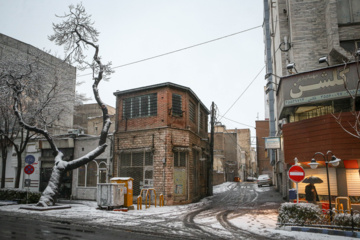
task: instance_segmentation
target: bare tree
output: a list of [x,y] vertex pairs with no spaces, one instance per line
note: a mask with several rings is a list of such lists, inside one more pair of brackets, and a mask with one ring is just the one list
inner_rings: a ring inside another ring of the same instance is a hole
[[[24,94],[28,90],[26,85],[21,81],[25,74],[30,75],[34,72],[32,65],[29,65],[27,72],[14,78],[7,79],[7,83],[13,91],[14,95],[14,103],[13,108],[19,124],[27,130],[40,134],[48,141],[53,152],[55,162],[49,182],[42,194],[37,206],[47,206],[55,204],[56,198],[59,188],[62,175],[66,172],[77,168],[91,161],[104,152],[107,146],[106,140],[111,123],[106,105],[102,101],[99,95],[98,86],[100,82],[112,73],[111,63],[103,64],[99,55],[99,46],[95,44],[98,40],[99,33],[93,26],[90,15],[85,12],[85,8],[80,4],[75,7],[73,5],[69,6],[69,13],[59,17],[64,20],[58,24],[53,24],[54,34],[48,37],[58,45],[64,45],[67,54],[65,60],[70,63],[78,63],[80,69],[91,68],[93,72],[93,93],[95,98],[103,113],[103,126],[97,148],[80,158],[68,162],[63,160],[63,153],[57,147],[53,138],[46,128],[46,123],[47,119],[43,118],[42,124],[34,125],[24,117],[22,110],[22,102]],[[94,54],[92,58],[88,59],[83,50],[94,49]],[[38,108],[41,113],[45,108],[43,107]]]
[[60,118],[66,113],[72,113],[72,109],[70,109],[68,102],[72,95],[68,95],[71,91],[71,87],[65,79],[70,78],[64,69],[60,69],[59,66],[50,66],[45,59],[48,55],[35,49],[27,53],[17,52],[3,47],[0,62],[0,109],[1,113],[0,118],[0,135],[2,154],[2,186],[4,186],[7,153],[8,147],[12,146],[17,159],[17,167],[15,181],[15,188],[19,187],[22,168],[22,154],[25,151],[28,141],[38,133],[32,132],[20,125],[18,120],[12,109],[14,105],[13,98],[14,90],[22,89],[18,97],[18,109],[24,121],[31,125],[40,127],[46,131],[58,124]]
[[[343,123],[343,119],[341,113],[337,115],[333,114],[334,117],[336,121],[341,127],[345,132],[356,138],[360,139],[360,111],[356,112],[356,101],[358,97],[358,92],[360,88],[360,55],[359,53],[355,53],[354,55],[356,63],[356,73],[357,79],[351,79],[349,80],[344,74],[340,74],[341,79],[342,78],[344,85],[345,90],[346,90],[350,97],[351,101],[351,113],[353,117],[351,122],[349,122]],[[356,81],[354,87],[355,85],[355,89],[351,89],[349,81]],[[347,63],[345,63],[344,66],[344,72],[343,70],[344,73],[347,67]]]

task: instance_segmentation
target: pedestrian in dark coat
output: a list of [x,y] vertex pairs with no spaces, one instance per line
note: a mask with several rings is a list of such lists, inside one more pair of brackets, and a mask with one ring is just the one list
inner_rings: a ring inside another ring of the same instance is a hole
[[305,189],[305,194],[306,196],[305,195],[306,200],[310,203],[315,203],[320,200],[319,199],[316,189],[313,183],[311,183],[307,185]]

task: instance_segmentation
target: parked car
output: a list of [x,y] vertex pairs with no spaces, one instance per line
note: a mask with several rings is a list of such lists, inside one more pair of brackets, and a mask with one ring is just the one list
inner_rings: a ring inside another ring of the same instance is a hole
[[267,174],[262,174],[264,175],[259,175],[258,179],[257,180],[258,187],[260,187],[264,185],[267,185],[272,186],[272,181],[271,177]]
[[247,181],[250,182],[256,182],[257,180],[257,178],[255,177],[247,177]]

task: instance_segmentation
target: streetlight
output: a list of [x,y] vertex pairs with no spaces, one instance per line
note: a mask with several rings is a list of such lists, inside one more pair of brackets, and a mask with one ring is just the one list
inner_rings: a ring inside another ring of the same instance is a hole
[[[339,164],[341,160],[342,159],[337,158],[330,150],[325,154],[324,154],[320,152],[316,152],[313,157],[311,161],[308,165],[313,169],[315,169],[318,167],[319,163],[317,163],[315,159],[315,155],[322,155],[323,158],[325,162],[326,168],[327,179],[328,189],[329,206],[330,212],[330,221],[332,221],[332,212],[331,201],[330,186],[329,179],[328,164],[330,163],[332,166],[337,167]],[[328,161],[328,157],[330,153],[331,155],[331,159],[332,160]]]

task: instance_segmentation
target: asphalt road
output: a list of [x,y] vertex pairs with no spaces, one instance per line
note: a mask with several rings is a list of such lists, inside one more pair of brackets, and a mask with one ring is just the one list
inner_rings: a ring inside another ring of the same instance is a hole
[[[98,221],[96,226],[88,224],[86,217],[83,221],[76,220],[75,222],[70,219],[62,220],[55,218],[42,218],[21,214],[12,214],[0,215],[0,239],[19,239],[23,240],[30,239],[66,239],[70,240],[77,239],[148,239],[229,239],[245,239],[249,240],[272,239],[290,239],[286,237],[276,234],[270,234],[266,236],[255,233],[239,227],[232,224],[232,219],[250,213],[253,215],[259,213],[260,215],[269,210],[276,211],[283,201],[279,193],[274,190],[274,187],[267,186],[262,188],[263,191],[258,191],[256,183],[242,183],[234,182],[229,185],[227,191],[214,195],[208,203],[199,205],[176,216],[168,217],[157,215],[148,215],[132,221],[141,221],[141,228],[135,225],[120,229],[116,227],[107,227],[105,218]],[[152,224],[155,219],[157,224]]]
[[105,228],[97,228],[73,225],[68,222],[53,222],[37,220],[34,219],[28,220],[24,217],[4,216],[0,216],[0,239],[3,240],[66,240],[95,240],[130,239],[138,240],[161,239],[174,239],[174,237],[171,238],[162,236],[139,233],[128,231],[117,230]]

